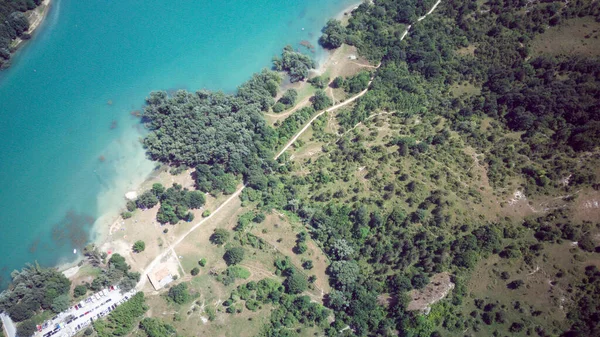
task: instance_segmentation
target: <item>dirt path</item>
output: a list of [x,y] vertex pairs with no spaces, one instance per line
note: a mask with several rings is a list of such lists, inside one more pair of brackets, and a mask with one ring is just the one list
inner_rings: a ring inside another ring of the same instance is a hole
[[348,99],[347,100],[322,111],[314,116],[285,146],[274,158],[277,159],[298,139],[312,124],[316,119],[326,112],[330,112],[336,110],[353,102],[357,99],[361,97],[368,92],[368,86],[370,86],[372,82],[372,79],[368,84],[367,88],[356,95]]
[[[190,234],[207,221],[217,214],[233,200],[238,197],[247,185],[243,185],[218,207],[210,215],[199,222],[191,228],[182,236],[170,245],[170,249],[165,250],[152,260],[148,266],[144,270],[141,278],[136,287],[137,291],[141,291],[146,283],[148,274],[161,260],[165,255],[170,252]],[[347,105],[353,102],[367,93],[372,82],[372,79],[368,84],[366,89],[356,95],[317,114],[298,132],[274,158],[276,160],[309,128],[316,119],[326,112],[331,112]],[[424,16],[417,20],[420,21],[433,12],[437,6],[442,2],[438,0],[429,12]],[[403,37],[404,38],[408,32],[408,28]],[[380,63],[377,68],[382,64]]]
[[295,107],[288,111],[283,113],[278,114],[274,113],[264,113],[265,116],[267,116],[279,119],[279,118],[286,117],[290,115],[300,109],[306,106],[307,106],[310,101],[310,97],[306,97],[306,98],[299,102]]

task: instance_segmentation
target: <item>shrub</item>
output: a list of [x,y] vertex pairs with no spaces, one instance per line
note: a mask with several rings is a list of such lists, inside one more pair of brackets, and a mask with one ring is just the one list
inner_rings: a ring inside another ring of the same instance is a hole
[[225,253],[223,257],[225,261],[228,265],[233,265],[237,264],[243,260],[244,259],[245,251],[242,247],[235,247],[228,249]]
[[130,212],[132,212],[136,210],[137,208],[137,206],[135,202],[131,200],[129,200],[126,205],[127,210]]
[[285,282],[286,291],[291,294],[298,294],[304,291],[308,288],[308,284],[307,280],[304,275],[297,271],[293,271],[287,278]]
[[178,304],[183,304],[187,302],[190,298],[190,293],[189,295],[188,287],[186,283],[181,283],[177,285],[170,288],[167,296],[168,296],[169,299]]
[[140,240],[139,240],[135,242],[133,246],[133,251],[137,253],[139,253],[145,250],[145,242]]
[[199,269],[198,267],[194,267],[191,271],[192,272],[190,272],[192,276],[194,276],[198,275],[200,270]]
[[198,264],[202,267],[206,266],[207,261],[206,258],[201,258],[198,262]]
[[86,285],[77,285],[74,289],[73,293],[74,297],[78,297],[83,296],[87,293],[88,289]]
[[121,215],[124,220],[131,218],[134,215],[131,212],[127,211],[123,212],[122,211]]
[[230,234],[226,229],[221,228],[217,228],[210,237],[210,241],[214,244],[219,245],[221,245],[225,243],[229,240]]
[[206,217],[205,218],[209,216],[210,216],[211,213],[210,210],[205,210],[204,212],[203,210],[202,217]]

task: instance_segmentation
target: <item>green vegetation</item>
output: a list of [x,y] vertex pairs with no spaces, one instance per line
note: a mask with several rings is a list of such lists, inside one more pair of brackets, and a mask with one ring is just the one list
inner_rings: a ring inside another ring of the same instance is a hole
[[223,257],[223,258],[227,264],[227,265],[231,266],[239,263],[243,260],[245,255],[245,251],[244,248],[240,247],[233,247],[228,249],[227,249]]
[[21,322],[18,326],[19,336],[29,336],[32,328],[35,330],[36,322],[34,316],[44,310],[51,310],[55,313],[59,313],[69,306],[69,295],[71,283],[64,275],[53,268],[42,268],[36,264],[27,266],[20,271],[15,271],[11,274],[12,280],[11,286],[0,294],[0,309],[8,314],[14,322]]
[[191,296],[188,290],[188,285],[185,283],[180,283],[176,285],[171,287],[168,292],[167,296],[169,300],[177,304],[183,304],[187,302],[191,299]]
[[145,243],[146,242],[139,240],[135,242],[132,248],[132,249],[135,253],[139,253],[145,250]]
[[318,111],[323,110],[331,106],[333,103],[330,97],[322,90],[317,90],[311,100],[314,110]]
[[176,335],[176,331],[174,327],[166,323],[159,319],[151,318],[146,317],[140,322],[139,327],[150,337],[167,337]]
[[25,32],[29,29],[29,23],[24,13],[29,10],[33,10],[42,3],[42,0],[4,0],[0,2],[0,69],[3,69],[9,66],[9,62],[12,50],[11,45],[14,39],[19,38],[26,40],[30,38],[30,35]]
[[[98,291],[106,288],[112,285],[119,285],[121,291],[125,292],[133,289],[141,277],[140,273],[130,271],[130,267],[126,262],[124,257],[119,254],[115,253],[110,258],[105,268],[102,268],[98,276],[89,284],[88,288],[94,291]],[[95,266],[100,267],[104,262],[97,260],[99,254],[95,246],[87,249],[86,257],[91,264]]]
[[73,294],[75,298],[77,298],[86,295],[88,290],[88,288],[85,284],[83,285],[77,285],[74,289]]
[[309,70],[316,67],[315,61],[309,56],[293,50],[293,47],[288,45],[283,50],[281,57],[273,56],[273,68],[278,71],[285,71],[289,75],[291,83],[301,81],[308,77]]
[[335,49],[341,46],[345,42],[346,38],[346,31],[339,20],[330,19],[322,30],[323,34],[319,40],[319,44],[325,48],[330,49]]
[[201,270],[197,267],[194,267],[190,272],[191,275],[194,276],[198,275],[200,271]]
[[218,245],[222,245],[226,243],[229,239],[230,237],[230,233],[228,230],[221,228],[217,228],[210,237],[210,241],[214,244]]
[[273,107],[273,112],[274,112],[278,113],[283,111],[284,110],[291,108],[296,104],[296,100],[298,96],[297,90],[293,89],[288,89]]
[[148,306],[146,305],[144,295],[142,292],[138,292],[127,301],[120,305],[108,315],[106,319],[94,320],[92,324],[99,337],[120,336],[124,336],[131,333],[137,322],[144,314],[148,310]]

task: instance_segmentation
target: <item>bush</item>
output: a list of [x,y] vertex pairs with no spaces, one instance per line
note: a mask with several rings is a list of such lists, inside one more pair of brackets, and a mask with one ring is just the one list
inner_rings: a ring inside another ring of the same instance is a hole
[[130,218],[134,215],[131,212],[127,211],[121,213],[121,217],[125,220]]
[[279,102],[278,102],[274,105],[273,105],[272,109],[274,113],[279,113],[285,110],[286,108],[286,107],[283,103]]
[[210,216],[211,213],[210,210],[205,210],[204,212],[203,210],[202,217],[206,217],[205,218]]
[[311,260],[307,260],[303,261],[302,265],[305,270],[309,270],[313,268],[313,261]]
[[132,248],[135,253],[139,253],[145,250],[145,242],[140,240],[139,240],[134,243],[133,248]]
[[126,205],[127,210],[130,212],[132,212],[136,210],[137,209],[137,205],[136,205],[135,201],[129,200]]
[[84,335],[88,336],[92,335],[94,331],[93,330],[93,329],[89,327],[84,330]]
[[212,243],[218,245],[222,245],[228,241],[230,236],[230,232],[225,229],[221,228],[216,228],[210,238],[209,238]]
[[170,288],[168,293],[167,295],[169,299],[178,304],[183,304],[187,302],[190,298],[190,293],[189,295],[188,287],[186,283],[181,283],[177,285]]
[[518,289],[519,288],[523,285],[524,285],[524,281],[523,281],[519,279],[511,282],[507,285],[507,288],[514,290]]
[[201,258],[198,262],[198,264],[202,267],[206,266],[207,261],[206,258]]
[[286,291],[291,294],[298,294],[304,291],[308,288],[308,282],[304,275],[297,271],[293,271],[287,278],[285,282]]
[[17,329],[16,335],[19,337],[29,337],[33,335],[37,329],[36,324],[33,320],[27,320],[21,323],[20,323]]
[[227,265],[234,265],[239,263],[244,259],[245,251],[242,247],[235,247],[228,249],[225,253],[223,257]]
[[74,289],[73,293],[74,297],[78,297],[83,296],[87,293],[88,289],[86,285],[77,285]]
[[141,209],[148,209],[152,208],[158,204],[159,200],[155,194],[151,191],[147,191],[138,197],[138,198],[136,202],[137,207]]
[[317,90],[315,94],[311,99],[314,110],[319,111],[319,110],[323,110],[331,106],[332,105],[332,101],[323,90]]
[[200,269],[198,267],[194,267],[191,271],[192,272],[190,272],[192,276],[195,276],[199,274]]

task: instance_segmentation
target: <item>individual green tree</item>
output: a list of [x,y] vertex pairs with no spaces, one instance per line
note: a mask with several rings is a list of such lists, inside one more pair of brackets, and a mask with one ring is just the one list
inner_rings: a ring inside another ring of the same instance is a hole
[[148,209],[152,208],[158,204],[159,200],[155,194],[151,191],[147,191],[145,192],[139,196],[136,202],[137,207],[141,209]]
[[205,204],[205,198],[204,194],[200,191],[191,191],[186,194],[187,207],[191,209],[197,209],[201,207]]
[[298,242],[296,246],[294,248],[294,252],[297,254],[302,254],[306,252],[308,248],[306,243],[304,242]]
[[317,111],[326,109],[332,105],[332,101],[323,90],[317,90],[314,95],[311,99],[313,108]]
[[327,49],[335,49],[341,46],[345,40],[346,30],[342,25],[339,20],[330,19],[322,30],[323,34],[319,39],[319,44]]
[[316,88],[320,89],[324,89],[329,83],[330,78],[325,76],[321,75],[323,76],[317,76],[310,79],[307,81],[310,83]]
[[94,330],[90,327],[89,327],[84,330],[84,334],[85,336],[89,336],[93,334]]
[[198,264],[202,267],[206,266],[207,262],[206,258],[201,258],[198,262]]
[[132,200],[129,200],[126,205],[127,211],[132,212],[136,210],[137,208],[136,202]]
[[199,274],[200,270],[198,267],[194,267],[191,271],[192,272],[190,272],[192,276],[195,276]]
[[288,89],[282,96],[279,100],[278,103],[282,103],[285,107],[291,107],[295,105],[298,94],[296,90],[294,89]]
[[311,260],[305,260],[304,262],[303,260],[302,266],[305,270],[309,270],[313,268],[313,261]]
[[340,76],[339,76],[335,78],[332,83],[333,88],[340,88],[344,87],[344,82],[345,84],[344,78]]
[[125,220],[130,218],[134,215],[131,212],[127,211],[121,213],[121,217]]
[[211,213],[210,210],[205,210],[204,212],[203,210],[202,217],[206,218],[206,217],[210,216]]
[[74,288],[73,293],[74,297],[79,297],[83,296],[87,293],[88,289],[87,286],[82,284],[83,285],[78,285]]
[[63,294],[63,295],[58,296],[53,300],[52,305],[52,309],[55,313],[59,313],[69,308],[70,303],[70,299],[68,295],[67,294]]
[[29,319],[19,324],[17,328],[16,335],[19,337],[29,337],[33,336],[37,329],[35,321],[33,319]]
[[114,253],[109,260],[109,266],[111,266],[115,268],[124,272],[127,272],[130,268],[130,267],[126,262],[124,257],[117,253]]
[[303,274],[299,272],[294,270],[290,274],[286,279],[284,283],[287,292],[291,294],[298,294],[304,292],[308,287],[308,282],[306,278]]
[[135,242],[132,248],[132,249],[135,253],[139,253],[145,250],[145,243],[146,242],[139,240]]
[[229,248],[225,253],[223,257],[227,265],[235,265],[239,263],[244,259],[245,251],[242,247],[232,247],[234,248]]
[[151,190],[154,195],[159,198],[162,196],[166,189],[161,183],[154,183],[152,186]]
[[593,241],[589,235],[585,236],[583,236],[578,242],[578,246],[583,250],[589,252],[593,252],[595,249],[595,245]]
[[170,288],[168,293],[167,295],[169,299],[178,304],[183,304],[187,302],[190,298],[190,293],[189,295],[188,287],[186,283],[181,283],[179,284],[174,286]]
[[508,282],[507,288],[514,290],[519,288],[524,285],[524,281],[519,279],[517,280],[515,280],[509,283]]
[[216,228],[210,238],[209,238],[212,243],[218,245],[222,245],[228,241],[230,237],[230,233],[228,230],[221,228]]

